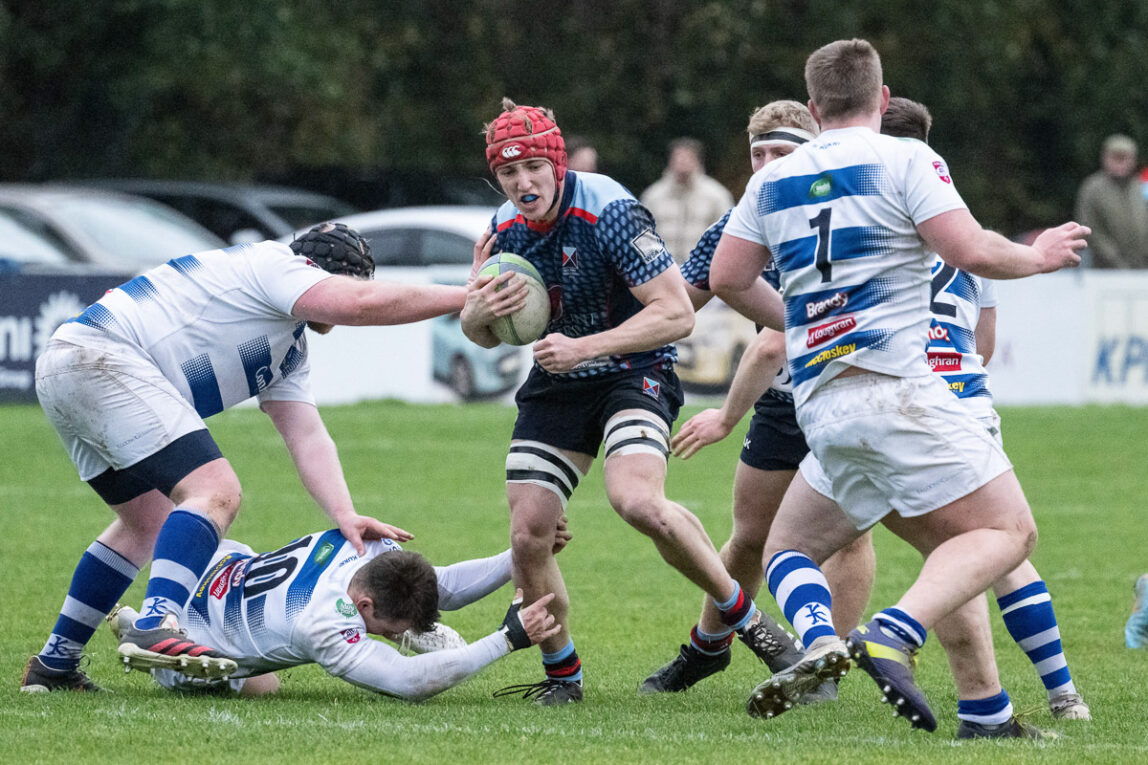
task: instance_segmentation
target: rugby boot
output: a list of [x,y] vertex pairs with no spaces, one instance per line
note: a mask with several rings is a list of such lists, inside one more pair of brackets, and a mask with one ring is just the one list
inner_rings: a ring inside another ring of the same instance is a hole
[[581,702],[583,697],[582,686],[581,682],[574,682],[558,680],[548,678],[537,683],[507,686],[493,693],[494,698],[511,695],[519,695],[528,700],[533,699],[534,704],[542,706],[556,706]]
[[747,713],[754,717],[773,718],[804,702],[804,698],[824,684],[838,680],[848,673],[850,662],[845,643],[835,636],[826,636],[813,641],[809,650],[798,662],[787,668],[778,672],[760,684],[751,693],[746,703]]
[[640,693],[647,694],[684,691],[704,678],[726,669],[731,661],[731,652],[727,649],[716,655],[708,655],[699,651],[691,645],[682,645],[678,656],[645,679],[638,689]]
[[122,632],[118,650],[127,671],[131,669],[146,671],[153,669],[170,669],[195,678],[226,678],[237,670],[236,662],[224,656],[214,648],[198,644],[188,639],[185,631],[179,628],[177,616],[168,613],[157,628],[143,631],[132,625]]
[[853,630],[847,639],[849,654],[861,669],[871,676],[883,693],[882,701],[894,706],[894,716],[904,716],[914,728],[920,728],[930,732],[935,731],[937,723],[924,695],[914,682],[913,670],[916,663],[916,649],[882,629],[878,621],[874,620]]
[[107,692],[89,678],[84,672],[77,667],[69,670],[54,670],[44,665],[38,655],[34,655],[28,660],[21,682],[20,691],[27,693],[41,693],[64,690],[88,692]]

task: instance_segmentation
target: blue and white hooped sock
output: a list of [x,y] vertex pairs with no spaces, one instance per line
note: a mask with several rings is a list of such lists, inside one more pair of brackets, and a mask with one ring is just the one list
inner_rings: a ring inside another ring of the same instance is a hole
[[747,597],[736,580],[732,580],[734,585],[734,591],[730,598],[720,603],[715,597],[714,602],[719,612],[721,621],[735,631],[743,629],[757,612],[756,606],[752,598]]
[[1013,708],[1007,692],[1003,688],[1000,693],[994,696],[982,699],[972,700],[958,699],[958,719],[969,722],[984,725],[999,725],[1007,722],[1013,717]]
[[583,677],[580,660],[571,639],[564,648],[552,653],[542,652],[542,658],[544,670],[549,679],[567,682],[574,682],[581,683]]
[[1076,692],[1063,650],[1057,620],[1046,585],[1041,579],[996,599],[1005,625],[1010,635],[1026,654],[1035,667],[1050,698]]
[[918,622],[906,612],[895,607],[891,607],[883,610],[874,616],[883,629],[914,648],[920,648],[925,643],[927,636],[927,630]]
[[137,576],[140,569],[117,552],[97,540],[87,548],[74,572],[68,592],[57,621],[45,645],[38,655],[41,661],[48,669],[69,670],[78,667],[83,649],[105,616],[109,613]]
[[815,639],[825,636],[835,637],[836,633],[831,614],[832,598],[826,578],[820,569],[809,557],[794,550],[786,550],[775,554],[770,560],[765,572],[768,587],[786,618],[793,626],[802,644],[808,648]]
[[204,573],[219,545],[219,534],[213,522],[202,512],[181,506],[171,513],[162,527],[157,540],[141,616],[135,623],[138,629],[155,629],[167,613],[174,613],[182,620],[184,610],[199,579]]

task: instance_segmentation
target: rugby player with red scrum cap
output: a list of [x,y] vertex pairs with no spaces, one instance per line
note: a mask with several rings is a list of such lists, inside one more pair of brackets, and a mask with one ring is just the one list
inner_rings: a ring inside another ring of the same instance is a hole
[[[557,596],[548,607],[563,629],[540,643],[545,678],[541,682],[508,687],[496,695],[519,693],[545,706],[582,700],[582,666],[569,629],[569,598],[552,552],[556,523],[576,487],[605,443],[604,477],[609,503],[627,523],[651,538],[664,560],[714,598],[726,623],[736,631],[758,626],[758,610],[727,572],[697,517],[664,495],[670,431],[683,397],[673,368],[676,356],[672,343],[693,330],[693,311],[678,269],[655,228],[652,216],[625,187],[605,175],[569,171],[562,134],[550,110],[503,101],[501,113],[485,127],[487,162],[507,200],[496,213],[490,231],[476,244],[476,263],[497,252],[514,253],[529,260],[541,274],[551,298],[551,321],[533,348],[534,365],[516,397],[518,412],[506,464],[514,580],[528,603],[552,591]],[[487,325],[523,305],[525,285],[517,275],[472,279],[462,317],[463,332],[481,347],[493,347],[499,342]]]

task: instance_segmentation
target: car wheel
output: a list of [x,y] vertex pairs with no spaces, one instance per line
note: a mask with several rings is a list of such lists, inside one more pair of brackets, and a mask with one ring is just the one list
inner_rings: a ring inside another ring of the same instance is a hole
[[464,358],[459,356],[452,359],[450,366],[449,381],[449,386],[459,397],[468,400],[474,397],[474,374],[470,363]]

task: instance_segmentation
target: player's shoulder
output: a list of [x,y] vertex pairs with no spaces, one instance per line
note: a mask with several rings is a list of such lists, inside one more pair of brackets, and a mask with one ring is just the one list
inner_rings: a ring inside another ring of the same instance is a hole
[[584,172],[574,175],[575,186],[570,205],[571,208],[598,217],[611,212],[621,213],[630,208],[639,204],[637,198],[622,184],[610,177],[602,174]]

